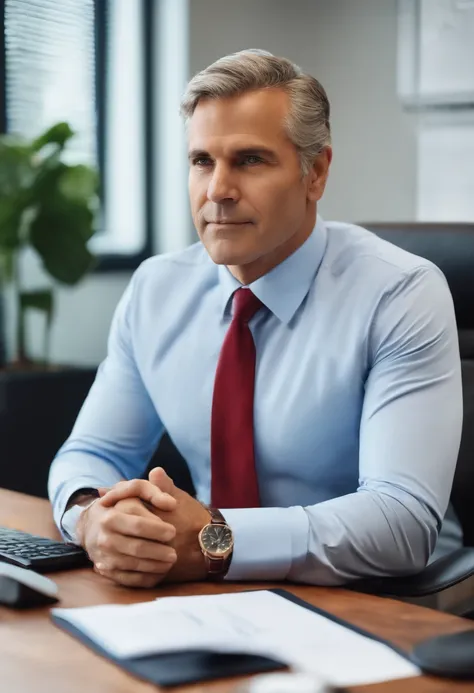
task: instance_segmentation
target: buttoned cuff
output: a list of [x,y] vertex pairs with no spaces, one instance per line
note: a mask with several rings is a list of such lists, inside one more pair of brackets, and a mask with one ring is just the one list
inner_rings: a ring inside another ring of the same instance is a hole
[[[78,477],[74,470],[75,457],[74,456],[65,469],[55,468],[53,462],[53,468],[50,474],[49,487],[49,493],[53,508],[53,514],[56,525],[61,532],[63,532],[62,525],[66,507],[72,495],[77,491],[84,488],[95,488],[112,486],[124,478],[120,473],[109,464],[99,459],[95,460],[95,467],[94,474],[89,474],[85,473]],[[65,479],[67,471],[71,472],[69,479]]]
[[232,530],[234,537],[234,549],[231,564],[225,579],[231,581],[272,580],[285,580],[291,569],[304,562],[308,547],[309,521],[307,515],[302,507],[293,507],[289,508],[220,509]]
[[59,528],[64,539],[70,543],[73,543],[79,546],[79,541],[77,535],[77,524],[82,513],[88,506],[74,505],[65,512],[61,520]]

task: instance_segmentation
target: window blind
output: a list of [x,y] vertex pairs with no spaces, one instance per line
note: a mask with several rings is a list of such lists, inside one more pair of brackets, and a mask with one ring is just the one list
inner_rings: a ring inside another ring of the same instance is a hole
[[96,94],[96,68],[94,0],[5,0],[5,52],[7,129],[31,138],[58,121],[67,121],[77,134],[71,141],[67,155],[74,163],[98,164],[97,132],[98,122]]

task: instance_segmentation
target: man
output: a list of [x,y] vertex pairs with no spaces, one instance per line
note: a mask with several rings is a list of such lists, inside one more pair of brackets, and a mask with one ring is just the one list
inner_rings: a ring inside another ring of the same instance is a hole
[[[333,586],[364,576],[399,575],[421,570],[433,552],[448,504],[460,439],[462,412],[460,364],[452,300],[442,273],[429,262],[388,244],[360,227],[339,223],[326,224],[317,214],[331,162],[329,103],[321,85],[290,62],[262,51],[245,51],[219,60],[191,80],[181,106],[187,125],[190,167],[189,188],[193,219],[201,242],[179,253],[150,258],[137,270],[116,311],[110,333],[108,353],[71,434],[52,464],[49,487],[56,520],[66,537],[84,545],[98,572],[123,585],[150,587],[164,580],[196,580],[209,578],[289,580]],[[177,488],[161,468],[152,470],[148,480],[140,479],[165,429],[189,464],[199,501]]]

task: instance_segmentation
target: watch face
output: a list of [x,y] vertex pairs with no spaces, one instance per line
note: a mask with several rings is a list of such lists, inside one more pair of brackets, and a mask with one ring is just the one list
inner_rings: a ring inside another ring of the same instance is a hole
[[229,527],[225,525],[211,524],[203,528],[201,535],[201,542],[204,549],[210,553],[215,554],[223,554],[232,547],[233,539],[232,533]]

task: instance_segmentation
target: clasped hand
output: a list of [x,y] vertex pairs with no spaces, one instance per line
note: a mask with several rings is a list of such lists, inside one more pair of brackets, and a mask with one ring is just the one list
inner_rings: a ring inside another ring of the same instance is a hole
[[198,535],[203,526],[209,522],[210,515],[203,505],[188,494],[177,488],[162,468],[155,468],[150,472],[148,480],[138,479],[120,482],[109,489],[99,489],[100,497],[81,514],[77,530],[80,542],[87,552],[97,572],[119,584],[132,587],[150,588],[164,581],[192,581],[205,579],[207,573],[204,559],[198,543]]

